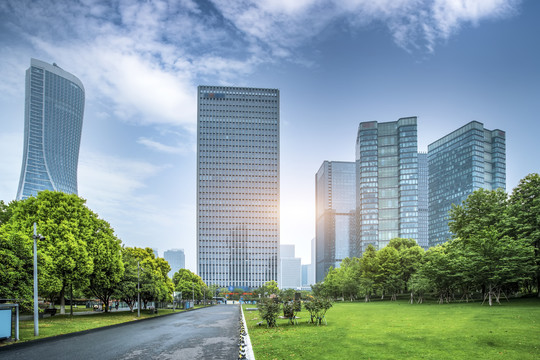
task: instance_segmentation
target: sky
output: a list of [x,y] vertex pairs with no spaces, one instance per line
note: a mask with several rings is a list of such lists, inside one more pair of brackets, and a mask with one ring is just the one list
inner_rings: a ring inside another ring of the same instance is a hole
[[87,92],[78,173],[79,195],[87,200],[88,207],[109,222],[125,245],[157,248],[161,257],[166,249],[184,248],[187,268],[196,271],[196,89],[199,84],[275,88],[280,89],[281,113],[281,244],[296,244],[296,254],[304,264],[310,263],[310,244],[315,235],[315,174],[324,160],[354,161],[357,124],[366,121],[395,121],[401,117],[418,116],[418,151],[427,151],[427,145],[473,120],[481,121],[487,129],[504,129],[507,137],[507,191],[511,191],[526,174],[540,171],[538,139],[540,132],[540,1],[532,0],[241,0],[99,1],[1,0],[0,11],[0,199],[8,202],[15,198],[19,180],[23,149],[25,72],[32,57],[57,65],[81,79]]

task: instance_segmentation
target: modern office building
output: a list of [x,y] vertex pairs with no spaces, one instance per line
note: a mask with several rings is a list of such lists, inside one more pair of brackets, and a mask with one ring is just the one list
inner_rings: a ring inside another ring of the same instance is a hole
[[71,194],[77,194],[77,171],[84,111],[85,95],[83,84],[78,78],[59,67],[55,64],[51,65],[40,60],[32,59],[26,74],[25,116],[23,157],[20,180],[17,193],[17,200],[25,199],[32,196],[43,190],[59,191]]
[[310,265],[308,269],[308,283],[309,285],[317,283],[316,282],[316,242],[314,237],[311,241],[311,261]]
[[302,269],[302,287],[309,285],[309,280],[308,276],[309,272],[309,267],[312,265],[310,264],[303,264],[301,265]]
[[197,169],[197,262],[198,273],[206,284],[229,287],[256,288],[271,280],[278,281],[279,251],[279,207],[280,185],[279,166],[280,162],[279,143],[280,104],[279,89],[225,87],[219,86],[198,86]]
[[453,204],[460,205],[472,192],[481,188],[489,190],[500,188],[506,189],[506,146],[505,131],[497,130],[486,130],[481,122],[473,121],[427,146],[428,148],[429,182],[429,245],[434,246],[446,242],[451,236],[448,226],[448,212]]
[[394,122],[363,122],[359,124],[356,146],[356,214],[357,248],[360,253],[364,252],[368,245],[372,244],[379,249],[387,245],[390,240],[397,237],[418,239],[418,173],[417,140],[417,117],[407,117]]
[[316,282],[322,281],[330,267],[339,267],[342,260],[347,257],[354,256],[356,252],[355,244],[356,240],[355,213],[356,201],[355,162],[324,161],[316,175]]
[[172,270],[168,273],[168,277],[172,279],[175,273],[179,270],[185,268],[185,254],[183,249],[172,249],[164,252],[164,258],[169,264]]
[[429,214],[428,207],[429,185],[428,157],[426,152],[419,152],[418,155],[418,236],[417,243],[426,251],[429,247]]
[[295,249],[294,245],[280,245],[280,278],[278,282],[279,288],[284,289],[297,289],[301,288],[302,284],[302,271],[301,258],[295,258]]

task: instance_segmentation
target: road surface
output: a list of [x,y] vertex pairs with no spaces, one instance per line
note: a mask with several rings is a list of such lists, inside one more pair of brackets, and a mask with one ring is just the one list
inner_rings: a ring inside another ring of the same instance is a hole
[[48,340],[20,347],[14,346],[7,346],[0,348],[0,359],[90,359],[103,360],[116,359],[237,359],[240,321],[239,305],[218,305],[211,307],[132,323],[123,326],[104,329],[70,337]]

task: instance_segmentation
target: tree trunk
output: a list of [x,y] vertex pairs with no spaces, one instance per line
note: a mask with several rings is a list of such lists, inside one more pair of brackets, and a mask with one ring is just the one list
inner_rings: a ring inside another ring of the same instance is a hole
[[410,293],[410,304],[414,304],[414,296],[412,290]]
[[65,285],[63,285],[60,294],[60,314],[65,315]]

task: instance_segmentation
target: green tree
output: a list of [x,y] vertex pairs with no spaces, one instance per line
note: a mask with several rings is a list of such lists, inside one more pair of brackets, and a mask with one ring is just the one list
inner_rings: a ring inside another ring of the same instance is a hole
[[507,236],[501,237],[496,229],[487,229],[481,234],[473,236],[468,241],[464,243],[471,266],[471,275],[477,285],[486,289],[484,298],[491,307],[494,298],[498,304],[500,295],[507,287],[518,283],[531,276],[531,272],[534,270],[533,261],[533,253],[532,248]]
[[187,269],[181,269],[173,275],[173,280],[175,291],[182,292],[183,299],[191,299],[194,295],[195,299],[203,299],[203,292],[207,286],[199,276]]
[[381,298],[384,298],[385,292],[390,292],[392,295],[392,300],[396,300],[396,295],[400,292],[404,285],[402,279],[402,271],[400,265],[400,260],[398,251],[393,247],[388,246],[376,252],[377,266],[377,270],[375,278],[375,285],[381,292]]
[[538,297],[540,297],[540,176],[537,172],[528,175],[520,181],[518,185],[513,191],[509,201],[510,205],[509,210],[513,234],[516,239],[524,241],[534,247],[536,270],[535,272],[536,288],[538,292]]
[[272,295],[272,294],[277,295],[279,294],[279,288],[277,282],[274,280],[270,280],[261,286],[257,291],[262,297],[266,297]]
[[5,204],[3,200],[0,200],[0,226],[3,224],[7,223],[8,221],[11,217],[13,209],[16,205],[16,201],[13,201],[8,204]]
[[141,300],[145,309],[146,309],[148,302],[157,301],[172,301],[172,295],[174,288],[172,282],[167,275],[170,270],[170,266],[164,259],[156,258],[152,249],[150,248],[136,248],[136,247],[131,250],[139,263],[140,269],[140,292]]
[[124,271],[121,280],[115,289],[113,296],[120,299],[127,304],[132,313],[134,310],[134,306],[137,301],[138,295],[137,289],[138,279],[138,261],[132,248],[122,247],[121,251],[122,261],[124,267]]
[[360,285],[365,298],[365,302],[369,302],[372,295],[375,289],[375,281],[377,276],[378,266],[377,252],[375,248],[372,244],[369,244],[362,256],[360,266],[361,264],[361,276]]
[[33,273],[33,257],[32,240],[28,239],[28,235],[21,231],[12,231],[10,224],[0,227],[0,298],[7,299],[17,299],[25,310],[29,310],[32,308],[33,282],[32,276],[29,275]]
[[340,266],[342,279],[341,284],[342,290],[342,295],[345,299],[346,296],[351,301],[355,300],[359,292],[359,288],[360,280],[362,272],[361,265],[361,259],[354,257],[350,258],[346,257],[342,262]]
[[69,195],[60,192],[42,191],[38,195],[16,203],[13,208],[11,217],[6,224],[10,224],[9,231],[18,232],[26,235],[25,239],[31,241],[33,233],[33,222],[37,223],[38,230],[45,238],[38,241],[39,269],[39,276],[40,293],[50,298],[59,293],[61,305],[61,313],[65,313],[65,293],[68,286],[73,285],[80,288],[88,287],[88,279],[93,270],[93,263],[87,249],[87,242],[93,234],[92,218],[94,214],[84,205],[86,201],[73,194]]
[[[89,277],[89,281],[88,292],[102,301],[105,305],[109,304],[111,297],[114,293],[122,280],[124,273],[124,264],[122,260],[121,247],[121,242],[114,234],[113,230],[107,222],[94,216],[92,219],[94,227],[93,235],[87,240],[88,250],[93,262],[93,270]],[[105,306],[105,312],[109,311],[108,306]]]
[[426,277],[439,298],[439,303],[449,302],[453,286],[453,280],[452,276],[453,270],[451,266],[451,258],[448,254],[448,242],[429,249],[425,254],[423,263],[418,271],[421,277]]
[[412,274],[417,271],[422,260],[423,255],[425,251],[419,246],[414,239],[395,238],[389,241],[388,247],[394,247],[398,252],[402,276],[401,279],[403,284],[407,284]]
[[432,284],[429,279],[425,276],[419,271],[414,273],[413,273],[409,279],[408,283],[408,287],[410,294],[410,303],[413,305],[414,299],[415,294],[417,298],[417,303],[423,303],[424,295],[429,292],[432,288]]
[[453,205],[449,213],[450,222],[449,223],[449,229],[454,234],[454,238],[461,238],[465,241],[473,236],[481,234],[485,229],[492,228],[496,229],[501,234],[505,234],[508,230],[509,223],[507,213],[507,195],[505,191],[500,188],[496,190],[491,190],[479,189],[470,194],[464,202],[460,205]]

